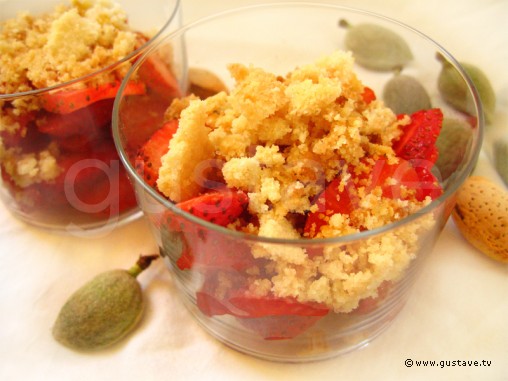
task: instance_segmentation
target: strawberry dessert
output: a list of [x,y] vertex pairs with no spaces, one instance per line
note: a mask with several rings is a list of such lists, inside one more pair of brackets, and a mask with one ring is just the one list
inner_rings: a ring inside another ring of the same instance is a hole
[[[359,234],[386,226],[418,212],[442,194],[442,189],[432,170],[438,155],[435,143],[440,132],[443,116],[440,109],[420,110],[411,115],[396,115],[376,98],[374,91],[362,83],[353,70],[354,57],[349,53],[338,51],[298,68],[283,76],[252,66],[231,63],[229,70],[235,82],[235,86],[202,100],[192,95],[174,101],[165,113],[165,123],[139,149],[136,158],[136,169],[146,182],[179,208],[149,215],[161,233],[161,249],[182,277],[194,275],[201,280],[195,294],[197,307],[203,316],[214,319],[235,319],[240,327],[267,340],[291,339],[304,334],[326,320],[372,313],[389,298],[393,285],[400,280],[418,254],[422,240],[436,228],[434,216],[426,214],[394,229],[362,238]],[[351,241],[334,239],[351,236]]]
[[[0,28],[0,169],[4,191],[2,196],[6,204],[25,220],[40,225],[58,228],[72,224],[80,226],[99,226],[137,208],[134,192],[117,155],[111,132],[111,123],[113,103],[123,78],[135,58],[118,64],[149,40],[148,36],[129,28],[125,11],[114,1],[73,0],[56,8],[51,13],[36,15],[23,12],[14,18],[2,21]],[[144,96],[148,91],[159,91],[167,100],[178,94],[176,83],[167,65],[152,58],[151,64],[124,90],[126,95]]]

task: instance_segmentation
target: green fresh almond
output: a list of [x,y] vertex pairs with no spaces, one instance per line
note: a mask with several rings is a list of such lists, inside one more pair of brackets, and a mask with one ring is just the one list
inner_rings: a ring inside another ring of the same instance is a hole
[[383,90],[382,97],[385,105],[393,110],[397,114],[411,114],[417,111],[431,108],[431,100],[424,86],[415,78],[411,76],[400,74],[396,74],[387,82]]
[[113,270],[99,274],[72,294],[60,311],[52,330],[53,336],[58,342],[72,349],[87,351],[101,349],[115,343],[127,335],[136,325],[142,316],[143,306],[142,290],[136,278],[139,273],[145,269],[156,256],[145,256],[140,258],[137,264],[129,270]]
[[493,147],[494,165],[498,173],[508,187],[508,141],[504,140],[499,140],[494,143]]
[[[467,86],[466,82],[456,68],[442,57],[439,58],[442,63],[442,68],[438,77],[438,88],[440,93],[444,100],[458,110],[472,115],[476,115],[475,106],[473,97]],[[474,65],[467,63],[460,63],[463,69],[468,75],[476,88],[482,104],[485,118],[488,123],[492,122],[496,105],[496,96],[492,86],[488,78],[483,71]]]
[[347,49],[353,53],[358,64],[369,69],[379,71],[387,71],[403,67],[414,58],[410,48],[404,39],[399,35],[391,30],[379,25],[366,23],[351,26],[346,21],[341,20],[339,25],[348,28],[346,33],[344,42]]
[[471,142],[472,136],[472,131],[470,126],[467,122],[457,119],[444,118],[441,131],[436,142],[436,146],[438,150],[438,158],[435,164],[434,170],[437,176],[443,180],[445,180],[451,176],[457,169],[463,161],[463,159]]

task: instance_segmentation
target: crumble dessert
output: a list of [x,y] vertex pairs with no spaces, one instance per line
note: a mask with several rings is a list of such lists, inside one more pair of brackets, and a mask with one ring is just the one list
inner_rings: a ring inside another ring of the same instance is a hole
[[[440,187],[429,169],[436,155],[432,141],[439,132],[442,115],[440,109],[424,110],[414,115],[396,115],[372,94],[353,72],[354,59],[350,53],[337,51],[310,64],[298,67],[284,76],[270,73],[258,67],[233,64],[228,67],[236,83],[230,92],[223,91],[204,100],[191,96],[184,100],[175,101],[165,114],[168,120],[178,119],[178,127],[169,140],[167,151],[162,158],[155,188],[183,209],[214,223],[214,207],[233,216],[223,226],[263,237],[290,240],[286,243],[255,242],[240,244],[207,232],[215,238],[206,240],[206,233],[181,226],[179,269],[204,271],[205,283],[197,295],[198,308],[208,316],[230,314],[241,319],[261,317],[250,307],[259,303],[266,309],[264,317],[279,313],[281,307],[290,316],[296,305],[315,317],[324,310],[342,314],[362,309],[362,301],[376,299],[380,289],[401,279],[411,262],[417,255],[422,239],[433,232],[435,221],[432,215],[427,215],[389,231],[352,241],[317,243],[315,247],[296,240],[340,237],[381,227],[416,213],[442,193]],[[431,124],[428,149],[417,153],[429,158],[425,164],[413,161],[412,132],[427,123]],[[218,190],[248,196],[245,212],[240,209],[242,202],[208,203],[207,196]],[[278,309],[272,308],[274,301],[279,301]]]

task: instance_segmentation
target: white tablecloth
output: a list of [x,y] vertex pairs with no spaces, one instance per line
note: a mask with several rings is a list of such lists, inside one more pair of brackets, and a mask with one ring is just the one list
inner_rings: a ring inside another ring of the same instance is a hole
[[[328,361],[297,365],[272,363],[248,357],[229,349],[204,333],[181,305],[171,278],[161,261],[157,261],[139,278],[145,289],[147,308],[139,328],[126,341],[110,350],[88,355],[75,353],[56,343],[51,337],[51,328],[59,309],[70,293],[99,272],[114,268],[125,268],[135,261],[138,254],[156,252],[156,246],[143,219],[109,233],[86,238],[58,235],[28,227],[14,218],[0,205],[0,380],[7,380],[241,380],[397,380],[508,380],[508,267],[487,259],[463,240],[451,221],[447,225],[414,288],[411,299],[392,326],[380,337],[363,349]],[[462,0],[458,1],[428,0],[336,0],[335,3],[366,9],[390,16],[415,27],[439,42],[459,60],[472,62],[483,68],[491,79],[498,97],[495,129],[508,131],[508,37],[506,25],[508,18],[508,0]],[[226,8],[259,2],[244,0],[183,0],[184,22],[189,21]],[[416,361],[488,361],[479,366],[417,366]],[[478,172],[499,181],[483,155]],[[406,358],[414,361],[412,368],[405,365]]]

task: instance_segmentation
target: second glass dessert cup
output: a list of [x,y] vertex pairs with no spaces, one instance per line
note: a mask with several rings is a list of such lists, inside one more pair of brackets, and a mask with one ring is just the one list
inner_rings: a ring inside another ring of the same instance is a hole
[[[0,91],[0,167],[1,177],[0,196],[5,206],[14,216],[31,225],[54,231],[76,233],[100,229],[109,229],[140,216],[132,186],[116,151],[111,132],[111,120],[114,99],[124,75],[141,54],[156,40],[180,25],[180,1],[151,1],[142,7],[135,1],[122,1],[112,3],[73,3],[73,9],[59,12],[51,28],[64,28],[68,19],[75,20],[66,36],[80,36],[80,26],[91,24],[101,28],[105,37],[109,28],[114,29],[119,21],[107,15],[115,13],[118,6],[124,13],[129,30],[117,33],[127,35],[125,45],[129,47],[136,38],[135,45],[124,54],[115,53],[112,46],[102,54],[121,55],[103,67],[96,68],[74,79],[69,72],[61,73],[65,79],[56,78],[51,86],[42,86],[29,79],[20,84],[6,83]],[[72,53],[54,32],[46,45],[34,46],[36,30],[28,29],[43,14],[56,14],[57,7],[71,3],[60,0],[42,2],[24,1],[2,1],[1,31],[9,46],[27,45],[31,49],[42,52],[49,48],[58,58]],[[171,62],[158,62],[158,66],[144,72],[128,92],[134,94],[147,93],[155,82],[160,88],[161,74],[169,81],[175,81],[169,73]],[[86,7],[103,7],[104,17],[87,21]],[[26,34],[33,37],[23,40],[20,32],[18,40],[14,41],[15,32],[25,19]],[[39,60],[35,59],[26,72],[36,71]],[[122,41],[117,41],[115,49],[123,50]],[[13,73],[9,77],[14,82],[20,76]],[[1,53],[5,58],[15,53],[9,51]],[[8,74],[10,69],[7,61],[2,63]],[[14,93],[9,89],[21,89]]]

